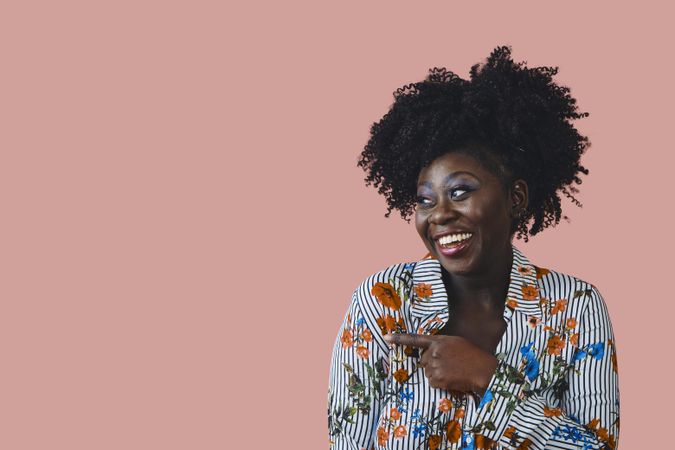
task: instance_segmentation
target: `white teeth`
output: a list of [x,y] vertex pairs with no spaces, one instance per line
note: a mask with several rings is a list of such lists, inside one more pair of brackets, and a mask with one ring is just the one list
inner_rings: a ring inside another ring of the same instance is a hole
[[472,233],[460,233],[456,234],[443,236],[442,237],[438,239],[439,244],[443,245],[447,245],[453,243],[465,240],[472,236]]

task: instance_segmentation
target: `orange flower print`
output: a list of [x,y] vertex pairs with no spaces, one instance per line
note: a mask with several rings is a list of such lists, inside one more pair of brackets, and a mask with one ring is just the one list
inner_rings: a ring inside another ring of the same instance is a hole
[[576,318],[571,317],[567,319],[566,323],[566,327],[571,329],[576,327],[577,323],[577,322]]
[[539,318],[535,316],[529,316],[528,319],[528,324],[532,329],[536,328],[539,323],[541,322]]
[[383,306],[396,310],[399,310],[401,306],[401,300],[398,294],[394,288],[391,284],[387,283],[378,282],[372,287],[371,292]]
[[514,309],[518,307],[518,303],[517,300],[510,298],[508,300],[507,298],[506,304],[509,308]]
[[449,443],[458,443],[461,436],[461,428],[460,424],[457,420],[453,419],[446,424],[446,435]]
[[538,290],[536,286],[532,285],[523,285],[521,288],[523,298],[526,300],[536,300],[537,294],[538,294]]
[[442,441],[442,437],[439,435],[435,435],[435,434],[430,436],[428,441],[429,449],[430,450],[438,450]]
[[559,335],[554,335],[548,340],[547,347],[547,351],[549,355],[561,355],[562,350],[565,345],[565,340]]
[[578,346],[579,333],[575,333],[571,335],[569,341],[573,346]]
[[480,434],[476,434],[475,439],[474,446],[475,450],[489,450],[493,449],[495,445],[495,441],[491,439]]
[[385,335],[396,329],[396,319],[392,316],[387,314],[376,319],[376,321],[381,330],[382,335]]
[[378,443],[379,446],[385,446],[388,440],[389,436],[389,434],[387,430],[383,427],[379,427],[377,431],[377,435]]
[[526,275],[530,273],[531,273],[531,269],[529,267],[520,265],[518,267],[518,272],[521,274]]
[[533,443],[532,442],[529,438],[525,438],[521,444],[517,447],[517,450],[530,450],[531,447]]
[[432,319],[428,320],[424,326],[428,328],[430,326],[435,323],[443,323],[443,321],[440,317],[436,316],[435,315]]
[[348,348],[352,346],[353,344],[353,339],[351,331],[348,329],[344,329],[342,335],[341,339],[343,348]]
[[406,382],[409,378],[409,374],[408,373],[405,369],[402,368],[394,372],[393,376],[396,381],[402,384],[402,383]]
[[420,283],[414,287],[415,294],[419,297],[423,299],[425,299],[431,296],[433,292],[432,290],[432,286],[429,284],[424,283]]
[[513,434],[516,430],[516,428],[512,426],[509,426],[504,432],[504,436],[508,438],[510,440],[513,435]]
[[370,330],[366,328],[361,333],[361,338],[366,342],[371,342],[372,340],[372,334]]
[[367,359],[369,355],[369,350],[364,346],[358,346],[356,350],[357,355],[363,359]]
[[563,298],[556,301],[554,305],[551,310],[551,314],[553,315],[558,313],[564,311],[566,307],[568,300]]
[[402,438],[406,436],[407,434],[407,430],[405,426],[401,425],[398,425],[394,430],[394,437],[397,438]]
[[536,274],[536,278],[539,279],[540,279],[544,276],[550,273],[549,269],[539,267],[535,267]]
[[399,420],[401,417],[401,413],[398,409],[397,407],[393,407],[390,412],[390,416],[392,420]]
[[439,411],[445,413],[449,412],[452,408],[453,404],[451,400],[447,398],[442,398],[439,402],[438,407]]
[[612,435],[611,439],[607,429],[608,428],[601,427],[600,423],[598,418],[595,418],[585,426],[592,430],[594,430],[600,440],[607,443],[611,447],[609,448],[614,448],[616,444]]
[[544,410],[543,410],[545,418],[546,417],[557,417],[561,415],[562,415],[562,410],[559,408],[551,408],[547,406],[544,406]]
[[616,351],[613,341],[610,338],[608,341],[608,345],[610,349],[611,355],[611,357],[610,355],[612,365],[614,372],[618,372],[618,365]]

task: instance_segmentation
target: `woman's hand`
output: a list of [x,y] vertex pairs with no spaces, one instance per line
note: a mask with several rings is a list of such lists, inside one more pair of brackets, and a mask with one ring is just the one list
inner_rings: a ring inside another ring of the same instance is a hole
[[435,388],[472,393],[483,394],[499,364],[497,358],[471,343],[466,339],[459,336],[406,334],[401,333],[384,335],[384,339],[391,344],[405,345],[422,349],[422,354],[419,365],[424,367],[425,376],[429,379],[430,385]]

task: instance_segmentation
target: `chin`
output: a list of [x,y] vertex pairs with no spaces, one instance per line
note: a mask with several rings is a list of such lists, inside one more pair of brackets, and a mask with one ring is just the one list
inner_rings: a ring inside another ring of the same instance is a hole
[[474,265],[469,261],[458,261],[454,259],[446,257],[442,255],[438,255],[437,258],[445,270],[450,273],[460,275],[469,274],[474,271]]

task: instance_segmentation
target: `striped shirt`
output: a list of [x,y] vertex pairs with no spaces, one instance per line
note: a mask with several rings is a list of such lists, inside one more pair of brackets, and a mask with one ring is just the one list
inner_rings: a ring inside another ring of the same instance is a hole
[[356,289],[335,343],[329,375],[328,420],[331,450],[394,449],[406,450],[481,449],[617,449],[619,433],[619,396],[616,352],[613,333],[605,302],[596,287],[573,276],[535,266],[513,245],[513,261],[503,316],[507,327],[495,351],[499,363],[482,398],[431,387],[414,349],[387,345],[382,335],[396,332],[433,334],[443,327],[451,313],[438,259],[427,258],[417,262],[396,264],[370,276]]

